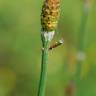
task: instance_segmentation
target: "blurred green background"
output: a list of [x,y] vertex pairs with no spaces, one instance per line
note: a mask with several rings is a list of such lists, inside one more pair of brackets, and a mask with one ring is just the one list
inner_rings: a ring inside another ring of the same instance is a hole
[[[41,32],[40,17],[43,0],[38,1],[36,0],[0,0],[0,96],[36,96],[38,88],[40,72],[41,58],[41,45],[42,45],[40,36]],[[77,59],[76,61],[76,56],[78,52],[79,37],[78,39],[78,37],[80,33],[80,28],[82,20],[82,12],[83,0],[61,0],[61,15],[59,23],[54,40],[51,42],[53,43],[57,41],[61,38],[63,37],[64,39],[64,45],[61,46],[49,52],[49,57],[48,72],[47,79],[46,96],[66,96],[65,94],[65,90],[66,86],[70,80],[70,79],[75,78]],[[96,0],[90,0],[90,8],[85,28],[84,33],[86,34],[85,35],[84,39],[83,38],[83,31],[81,35],[82,35],[81,40],[84,40],[84,52],[86,54],[86,58],[85,59],[82,63],[82,65],[80,77],[81,78],[77,85],[78,85],[77,91],[77,95],[75,96],[96,96]]]

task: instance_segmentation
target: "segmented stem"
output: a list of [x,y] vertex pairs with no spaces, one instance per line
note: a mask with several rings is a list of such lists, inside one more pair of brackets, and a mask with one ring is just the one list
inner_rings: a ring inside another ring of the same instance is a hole
[[43,42],[42,56],[41,67],[41,72],[40,79],[38,92],[38,96],[44,96],[45,92],[46,83],[47,77],[47,71],[48,59],[48,55],[49,45],[49,41],[47,40],[46,42],[45,38],[42,42]]

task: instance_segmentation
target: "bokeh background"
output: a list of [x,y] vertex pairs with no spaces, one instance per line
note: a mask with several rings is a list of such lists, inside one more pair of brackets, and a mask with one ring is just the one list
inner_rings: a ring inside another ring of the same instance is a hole
[[[90,7],[88,11],[87,17],[83,14],[87,13],[84,10],[84,1],[82,0],[61,0],[61,16],[59,22],[58,27],[56,31],[55,37],[52,42],[53,43],[57,41],[62,38],[64,38],[64,44],[53,50],[49,52],[49,58],[48,71],[46,89],[46,95],[44,96],[74,96],[72,95],[66,95],[71,89],[76,92],[76,96],[96,96],[96,0],[90,0]],[[41,56],[41,37],[40,39],[41,29],[40,18],[42,3],[43,5],[43,0],[0,0],[0,96],[36,96],[38,88],[40,74]],[[81,56],[85,60],[83,60],[79,62],[78,61],[77,57],[82,59]],[[75,70],[79,70],[80,69],[79,74],[75,75],[77,71]],[[70,87],[68,92],[66,94],[67,87],[69,86]],[[78,68],[78,63],[80,63],[79,66],[81,68]],[[71,79],[73,81],[70,83]],[[80,44],[80,40],[82,41]],[[82,48],[79,46],[83,46]],[[82,51],[81,53],[78,51]],[[83,51],[83,55],[81,54]],[[79,53],[79,57],[78,56]]]

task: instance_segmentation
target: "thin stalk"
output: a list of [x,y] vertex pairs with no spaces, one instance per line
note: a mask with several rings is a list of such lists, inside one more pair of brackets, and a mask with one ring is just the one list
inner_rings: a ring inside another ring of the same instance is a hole
[[47,75],[47,71],[48,59],[48,55],[49,45],[49,41],[43,40],[43,44],[42,55],[41,68],[41,72],[40,79],[38,92],[38,96],[44,96],[45,92],[46,83]]
[[[76,88],[78,87],[76,86],[77,82],[80,80],[81,68],[82,68],[82,61],[77,60],[77,69],[76,69],[76,75],[75,75],[75,78],[74,77],[70,77],[71,79],[69,80],[68,86],[65,88],[65,96],[75,96],[77,90]],[[80,52],[84,52],[85,46],[84,45],[85,45],[85,42],[84,41],[85,41],[85,38],[86,36],[85,36],[86,34],[85,35],[86,23],[87,23],[88,13],[85,13],[85,11],[84,10],[82,11],[81,24],[80,24],[80,29],[79,29],[79,43],[78,43],[79,45],[78,45],[78,53],[80,51]],[[74,82],[74,84],[73,85],[70,82]],[[66,90],[68,90],[66,91]],[[69,91],[67,92],[67,91]],[[70,53],[69,53],[70,54]],[[74,86],[73,85],[74,85]]]
[[[89,12],[88,12],[89,10],[88,9],[84,9],[85,8],[85,3],[83,3],[84,5],[83,6],[84,7],[82,11],[82,16],[81,16],[81,24],[80,24],[80,29],[79,29],[79,41],[78,42],[79,45],[78,45],[78,53],[81,52],[81,54],[84,53],[85,50],[85,39],[86,39],[86,33],[85,34],[86,24],[88,19],[88,14]],[[77,85],[80,80],[80,75],[81,75],[82,62],[83,62],[83,60],[77,60],[77,70],[76,70],[76,74],[75,77],[71,77],[71,80],[69,81],[69,85],[68,88],[70,89],[68,90],[68,95],[66,93],[65,96],[75,96],[77,94]],[[70,83],[72,81],[74,82],[74,86],[71,86],[71,83]],[[74,90],[75,87],[75,90]],[[83,55],[84,55],[84,54]],[[82,58],[82,57],[81,58]],[[71,86],[71,87],[70,86]]]
[[[85,12],[83,9],[82,15],[80,27],[80,29],[79,33],[80,31],[79,36],[79,41],[78,52],[83,52],[80,54],[84,53],[85,49],[85,43],[86,35],[85,28],[86,30],[86,25],[88,17],[88,12]],[[82,60],[80,61],[79,59],[77,62],[77,71],[76,75],[77,79],[80,79],[81,70],[82,66]]]

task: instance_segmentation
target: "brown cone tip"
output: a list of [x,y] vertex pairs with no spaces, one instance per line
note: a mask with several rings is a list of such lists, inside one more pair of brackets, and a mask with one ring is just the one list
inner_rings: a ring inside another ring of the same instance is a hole
[[42,31],[46,32],[47,30],[47,32],[54,31],[55,30],[57,26],[60,13],[60,0],[45,0],[43,5],[42,8],[41,19]]

